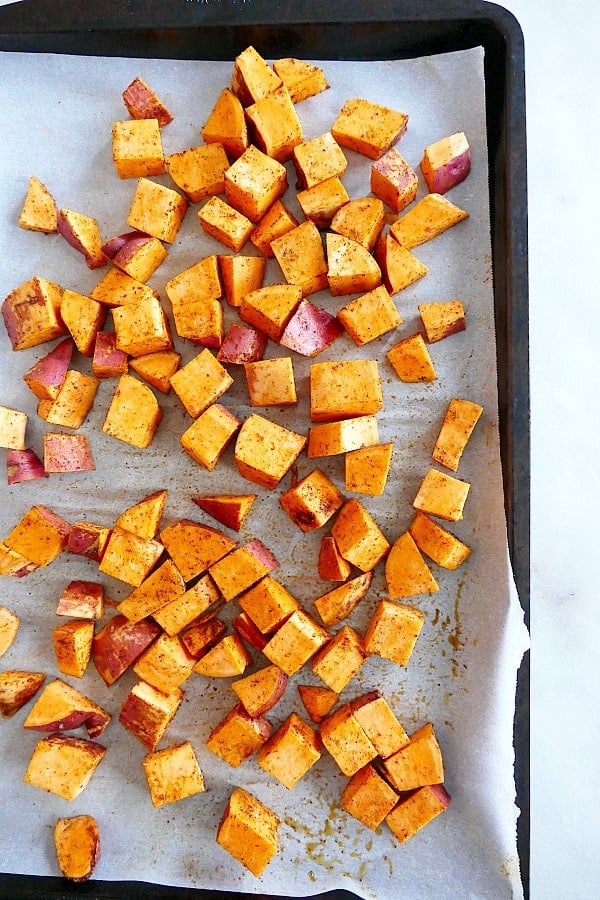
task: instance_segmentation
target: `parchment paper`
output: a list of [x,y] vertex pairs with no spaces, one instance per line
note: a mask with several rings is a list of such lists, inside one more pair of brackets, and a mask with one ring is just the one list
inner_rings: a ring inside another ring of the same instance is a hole
[[[66,678],[115,715],[101,739],[109,751],[84,792],[71,804],[21,782],[39,734],[21,728],[28,708],[0,725],[2,800],[0,807],[0,871],[57,875],[51,830],[57,817],[87,812],[98,818],[104,851],[94,877],[300,896],[343,886],[364,898],[519,897],[522,893],[516,852],[512,728],[516,673],[527,638],[509,567],[499,456],[482,49],[419,60],[372,63],[323,63],[331,89],[297,106],[306,139],[328,130],[346,98],[364,97],[410,114],[409,127],[398,149],[416,169],[426,144],[463,129],[472,147],[473,172],[448,196],[471,214],[469,220],[414,252],[429,268],[429,275],[394,298],[404,322],[398,330],[359,350],[344,336],[316,359],[378,358],[386,397],[380,420],[381,439],[394,441],[393,469],[383,498],[358,496],[392,542],[410,525],[415,491],[431,463],[430,454],[449,399],[457,395],[481,403],[485,409],[456,475],[472,484],[463,521],[450,528],[475,551],[455,574],[432,566],[440,592],[409,600],[424,612],[426,622],[407,670],[371,657],[343,693],[343,700],[379,687],[409,732],[433,721],[444,755],[450,809],[402,847],[384,825],[373,834],[340,809],[340,794],[346,782],[327,753],[291,792],[279,785],[251,759],[236,771],[204,749],[209,732],[237,700],[228,685],[193,675],[185,684],[186,698],[160,746],[191,739],[205,776],[207,792],[159,810],[152,808],[141,764],[145,750],[117,721],[118,711],[135,678],[129,672],[112,689],[105,686],[92,665],[82,680]],[[16,224],[30,174],[41,178],[60,205],[97,217],[104,239],[123,231],[136,180],[118,180],[111,161],[111,122],[127,118],[120,93],[137,74],[147,80],[171,109],[175,120],[162,131],[166,154],[201,142],[199,132],[220,90],[230,82],[231,62],[216,63],[2,54],[0,92],[3,123],[0,189],[0,297],[36,273],[85,294],[104,273],[88,271],[82,257],[60,238],[21,231]],[[158,396],[165,415],[151,448],[141,452],[102,434],[101,425],[116,382],[102,381],[93,409],[81,431],[90,438],[97,465],[94,474],[61,476],[1,489],[0,536],[4,536],[33,503],[44,502],[69,521],[88,520],[110,525],[121,511],[158,488],[170,490],[163,524],[181,515],[214,524],[191,501],[192,494],[257,490],[237,474],[231,447],[211,475],[187,458],[178,440],[191,421],[175,396]],[[98,579],[95,564],[64,553],[52,565],[21,580],[3,578],[1,601],[23,620],[17,640],[1,662],[2,668],[41,669],[51,678],[58,674],[50,644],[58,596],[71,578]],[[259,536],[281,560],[276,576],[313,612],[313,600],[333,586],[317,579],[316,560],[321,531],[306,537],[288,520],[276,499],[290,484],[289,474],[275,492],[261,490],[239,541]],[[257,880],[215,844],[215,829],[233,786],[245,786],[281,817],[280,852]],[[419,328],[417,303],[461,298],[466,306],[467,330],[430,347],[439,378],[429,385],[402,385],[385,358],[387,348]],[[29,412],[28,445],[40,453],[45,424],[35,416],[36,403],[21,376],[50,346],[14,353],[5,334],[0,337],[0,403]],[[149,281],[162,294],[165,281],[209,253],[230,252],[202,233],[192,205],[168,258]],[[295,408],[256,410],[306,434],[309,425],[307,383],[310,361],[292,355],[300,401]],[[347,150],[349,165],[344,181],[351,198],[369,194],[370,161]],[[277,727],[293,709],[305,717],[295,684],[317,682],[307,666],[268,717]],[[372,590],[349,621],[362,631],[386,588],[379,566]],[[231,366],[236,382],[221,402],[242,417],[249,412],[243,372]],[[343,490],[343,459],[310,461],[303,454],[298,463],[299,478],[319,464]],[[334,312],[350,299],[323,292],[311,299]],[[117,600],[129,593],[126,585],[104,577],[107,594]],[[198,351],[189,342],[177,341],[184,363]],[[289,206],[302,219],[294,197],[295,176],[290,166]],[[282,281],[277,264],[270,262],[266,282]],[[76,356],[73,365],[89,372],[89,360]],[[280,355],[280,348],[270,343],[267,356]]]

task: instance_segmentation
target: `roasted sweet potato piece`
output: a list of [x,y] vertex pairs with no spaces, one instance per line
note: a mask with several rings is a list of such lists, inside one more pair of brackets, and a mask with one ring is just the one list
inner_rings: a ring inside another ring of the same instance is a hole
[[86,814],[68,818],[59,818],[55,824],[54,833],[54,840],[59,867],[64,877],[72,881],[79,882],[84,881],[90,878],[100,858],[101,849],[100,840],[100,834],[97,822],[92,816]]

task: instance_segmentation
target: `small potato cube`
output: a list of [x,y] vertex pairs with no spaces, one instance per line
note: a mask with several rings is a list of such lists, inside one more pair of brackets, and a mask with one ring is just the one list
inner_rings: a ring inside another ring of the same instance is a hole
[[222,524],[236,531],[240,531],[253,505],[257,498],[257,494],[226,494],[224,495],[205,495],[192,497],[192,499],[202,510]]
[[343,334],[343,327],[333,315],[321,307],[317,306],[307,299],[303,299],[289,320],[281,336],[279,343],[283,346],[296,352],[303,356],[312,358],[320,353],[329,346]]
[[20,621],[19,617],[7,608],[0,606],[0,658],[4,655],[13,643],[16,638],[18,632]]
[[351,572],[351,566],[340,554],[334,539],[329,535],[322,537],[319,553],[318,564],[318,572],[321,579],[331,581],[338,582],[344,582],[349,576]]
[[104,252],[110,257],[113,264],[131,277],[143,283],[147,281],[166,258],[168,254],[167,250],[158,238],[149,236],[136,231],[127,234],[118,236],[104,245]]
[[2,314],[6,330],[13,350],[17,351],[35,346],[65,334],[67,330],[60,316],[60,307],[63,290],[59,285],[42,278],[34,277],[13,290],[2,303]]
[[382,272],[377,262],[366,247],[343,235],[330,232],[326,237],[328,267],[327,276],[330,289],[334,296],[371,291],[382,283]]
[[303,141],[302,127],[286,86],[282,84],[254,103],[246,107],[245,113],[254,134],[255,143],[266,155],[282,163],[290,159],[294,148]]
[[166,283],[165,290],[171,302],[176,329],[178,334],[195,342],[207,345],[219,346],[222,340],[223,320],[221,305],[219,301],[223,293],[219,271],[218,258],[215,254],[202,258],[198,263],[181,272]]
[[272,732],[272,726],[265,717],[253,717],[248,714],[240,703],[225,716],[223,720],[214,728],[206,742],[206,747],[234,768],[238,767],[264,744]]
[[224,637],[196,662],[193,671],[208,678],[224,678],[237,677],[243,674],[248,665],[252,663],[252,658],[238,634],[231,634]]
[[422,335],[418,333],[401,340],[385,354],[387,358],[401,380],[406,383],[428,383],[437,379],[437,374]]
[[224,598],[228,601],[245,591],[279,565],[277,561],[262,543],[256,539],[243,546],[238,547],[216,562],[209,569],[209,573]]
[[383,407],[383,395],[377,360],[347,360],[345,361],[330,361],[312,364],[310,368],[310,416],[312,422],[322,422],[334,419],[342,419],[376,414]]
[[7,546],[5,542],[0,541],[0,574],[6,576],[19,578],[24,577],[37,569],[38,566]]
[[239,308],[240,318],[275,341],[279,341],[287,324],[302,300],[302,291],[300,287],[292,284],[272,284],[253,291],[243,297]]
[[190,202],[200,202],[208,197],[224,193],[225,188],[224,174],[230,163],[222,143],[216,142],[191,148],[169,155],[165,159],[166,170],[174,182],[184,193]]
[[215,615],[211,614],[209,619],[201,616],[181,633],[181,640],[186,649],[195,659],[199,659],[206,655],[211,648],[218,644],[225,635],[228,627]]
[[345,457],[345,490],[377,496],[381,496],[384,491],[391,463],[393,448],[392,442],[349,452]]
[[384,282],[390,294],[394,294],[408,287],[426,275],[429,268],[419,260],[405,247],[399,243],[390,233],[381,237],[376,246],[375,255],[383,274]]
[[258,878],[278,850],[278,830],[281,819],[252,795],[241,788],[236,788],[230,797],[217,831],[217,843],[249,870]]
[[331,132],[337,143],[372,159],[377,160],[394,145],[398,142],[405,132],[408,122],[408,115],[366,100],[355,98],[345,102],[332,127]]
[[449,521],[456,522],[463,518],[463,510],[470,487],[469,483],[460,480],[434,469],[429,469],[423,480],[413,503],[414,508],[428,514],[436,516]]
[[401,666],[407,665],[423,625],[424,617],[422,613],[415,608],[389,600],[381,600],[370,622],[364,635],[364,644],[367,654],[376,654]]
[[31,176],[29,180],[28,189],[19,217],[19,226],[24,229],[46,233],[55,233],[59,230],[57,226],[58,210],[55,201],[45,185],[35,176]]
[[140,655],[133,667],[133,672],[141,679],[166,694],[180,687],[191,674],[195,659],[187,650],[179,638],[162,633],[151,646]]
[[171,379],[171,385],[190,416],[195,419],[202,413],[223,394],[224,394],[233,383],[233,379],[226,370],[210,351],[207,347],[175,373]]
[[156,119],[161,127],[169,123],[173,118],[170,112],[152,89],[138,76],[128,86],[122,93],[123,102],[132,118],[137,119]]
[[0,447],[17,450],[26,450],[25,439],[28,416],[27,414],[4,406],[0,406]]
[[144,619],[132,624],[125,616],[117,615],[112,617],[104,627],[93,637],[92,656],[95,668],[107,686],[114,684],[135,661],[160,633],[160,627],[150,619]]
[[347,160],[341,148],[330,132],[326,132],[316,137],[305,141],[297,146],[293,152],[293,161],[299,181],[305,189],[309,189],[322,182],[334,177],[342,177],[347,167]]
[[179,366],[181,355],[175,351],[165,350],[144,355],[130,360],[129,364],[134,371],[153,387],[166,395],[171,389],[170,380],[177,370]]
[[351,702],[352,711],[376,749],[379,756],[384,759],[390,756],[402,747],[409,743],[409,737],[384,698],[375,690]]
[[384,762],[385,771],[393,786],[399,791],[409,791],[423,786],[443,783],[444,777],[444,769],[441,751],[432,724],[428,723],[412,735],[409,742],[390,756]]
[[332,527],[332,533],[341,555],[351,563],[364,572],[372,570],[378,562],[385,557],[389,549],[390,545],[385,536],[366,509],[356,499],[349,499],[340,511]]
[[282,697],[288,682],[288,677],[277,666],[271,665],[262,668],[255,672],[241,679],[234,681],[231,685],[232,689],[250,716],[261,716],[274,707]]
[[464,449],[483,411],[483,407],[471,401],[457,398],[453,398],[449,404],[432,453],[432,458],[439,463],[452,471],[456,472]]
[[188,206],[187,200],[174,190],[141,176],[138,182],[127,220],[129,226],[167,243],[173,243],[180,228],[186,213]]
[[231,89],[245,107],[268,95],[272,91],[278,88],[282,83],[281,79],[269,66],[261,55],[257,52],[253,46],[249,46],[235,58],[231,82]]
[[247,385],[250,403],[251,407],[262,406],[286,406],[296,404],[297,398],[292,361],[290,357],[278,357],[244,364]]
[[350,615],[359,602],[365,597],[371,585],[373,575],[371,570],[348,581],[336,588],[319,597],[315,601],[315,607],[325,625],[334,625]]
[[62,319],[71,334],[79,352],[88,357],[92,355],[97,335],[104,325],[106,310],[99,302],[91,298],[73,291],[65,290],[62,298],[60,311]]
[[280,200],[276,200],[267,211],[251,234],[249,239],[265,257],[270,258],[274,255],[271,246],[271,241],[288,233],[299,224],[297,220],[289,211]]
[[345,703],[321,722],[320,730],[322,742],[338,766],[345,775],[351,776],[377,756],[377,751],[365,733],[362,727],[352,712],[350,703]]
[[259,256],[238,256],[218,255],[219,267],[226,299],[229,305],[236,308],[240,306],[243,297],[247,294],[262,287],[266,268],[266,259]]
[[321,757],[321,743],[318,734],[296,714],[292,713],[280,727],[259,750],[257,759],[259,766],[290,790]]
[[47,477],[43,464],[33,450],[29,449],[17,450],[13,449],[9,449],[6,454],[6,464],[7,484],[10,485]]
[[9,718],[13,716],[34,697],[46,678],[44,673],[15,670],[6,670],[0,673],[0,715],[4,718]]
[[162,411],[151,389],[131,376],[124,374],[120,378],[108,409],[103,425],[104,433],[141,449],[148,447],[151,443],[162,417]]
[[334,217],[341,208],[348,203],[350,198],[339,177],[335,176],[297,193],[297,200],[304,214],[305,219],[312,221],[319,229],[329,228]]
[[104,586],[99,583],[80,580],[72,580],[62,592],[57,605],[56,615],[80,619],[89,619],[93,620],[102,618],[104,611]]
[[463,305],[460,300],[444,302],[421,304],[418,307],[428,343],[433,343],[466,329],[466,320]]
[[409,250],[430,240],[468,218],[469,213],[455,205],[439,194],[427,194],[400,218],[390,226],[390,231],[394,238],[403,246]]
[[227,155],[235,158],[241,156],[248,146],[249,140],[247,124],[243,107],[238,97],[226,87],[221,92],[202,130],[202,136],[206,144],[221,143]]
[[418,188],[418,176],[394,146],[372,165],[370,181],[371,192],[390,208],[395,213],[399,213],[415,200]]
[[74,249],[83,254],[88,268],[93,269],[106,265],[108,261],[103,249],[102,240],[97,219],[72,210],[60,209],[58,215],[57,226],[59,232]]
[[258,223],[272,204],[284,194],[288,186],[287,172],[282,163],[270,157],[252,144],[244,152],[225,172],[225,195],[228,203],[236,210],[254,223]]
[[191,458],[209,471],[213,470],[241,425],[241,421],[224,407],[220,404],[214,403],[205,410],[181,436],[180,442],[184,450]]
[[88,438],[84,435],[75,435],[63,433],[47,433],[43,435],[44,457],[44,470],[46,474],[91,471],[95,470],[95,464]]
[[339,699],[339,695],[330,689],[319,686],[299,684],[298,689],[301,700],[310,718],[315,724],[319,724],[329,713],[333,708]]
[[350,238],[365,247],[370,251],[374,248],[385,224],[385,211],[383,203],[380,199],[372,197],[364,197],[351,200],[337,211],[331,223],[331,231]]
[[273,64],[273,69],[287,87],[293,102],[297,103],[325,90],[329,87],[323,70],[319,67],[306,61],[288,57],[276,60]]
[[445,569],[455,570],[465,561],[472,552],[470,548],[437,523],[421,512],[417,513],[409,528],[409,531],[419,550]]
[[443,194],[461,182],[468,176],[471,166],[470,148],[464,132],[458,132],[439,140],[425,148],[420,167],[430,192],[434,193]]
[[80,619],[74,619],[56,627],[52,633],[54,649],[58,670],[63,674],[79,678],[83,677],[91,658],[94,633],[94,622]]
[[184,698],[184,693],[180,688],[176,688],[167,694],[140,680],[129,692],[119,714],[119,721],[130,732],[146,747],[150,750],[154,750],[166,731]]
[[229,327],[217,355],[217,359],[223,363],[242,365],[249,362],[255,362],[261,360],[264,356],[268,341],[267,336],[260,332],[247,326],[232,323]]
[[52,402],[44,418],[48,423],[71,428],[79,428],[84,422],[93,405],[96,394],[100,383],[97,378],[73,369],[68,371],[56,397]]
[[155,296],[133,302],[113,310],[113,319],[115,327],[117,348],[122,350],[131,356],[138,357],[149,353],[172,350],[173,346],[168,323],[165,313],[160,301]]
[[63,382],[70,364],[74,348],[73,340],[69,337],[61,341],[49,352],[40,359],[24,374],[23,379],[27,386],[39,400],[51,400],[55,399]]
[[183,519],[174,522],[162,530],[160,536],[163,544],[185,581],[188,582],[204,572],[215,562],[235,547],[236,542],[223,533],[213,528],[190,520]]
[[160,490],[152,493],[120,514],[115,521],[115,525],[125,529],[145,539],[151,539],[156,536],[164,509],[167,496],[167,490]]
[[315,469],[299,481],[279,498],[279,502],[292,521],[305,533],[315,530],[323,526],[342,505],[344,501],[343,495],[325,473],[319,469]]
[[302,291],[302,296],[306,296],[324,289],[328,287],[327,271],[328,267],[320,232],[314,222],[307,221],[302,223],[287,233],[271,242],[271,248],[287,282],[299,286]]
[[36,746],[25,773],[24,782],[49,792],[63,799],[70,801],[78,797],[87,785],[106,752],[105,748],[97,742],[62,734],[55,733],[41,739]]
[[353,775],[351,779],[342,792],[341,805],[343,809],[370,829],[376,830],[398,802],[398,795],[370,764],[368,764]]
[[366,657],[361,636],[352,628],[346,625],[313,657],[312,664],[313,673],[319,677],[330,689],[339,694],[348,684],[361,667]]
[[[185,584],[181,575],[171,559],[167,559],[138,585],[119,603],[117,608],[119,613],[125,616],[132,622],[137,622],[152,614],[168,603],[182,596],[185,592]],[[111,542],[109,542],[108,553],[111,548]],[[158,543],[145,538],[153,544]]]
[[379,443],[379,432],[377,419],[375,415],[364,415],[337,422],[327,423],[314,426],[309,429],[307,454],[308,458],[315,458],[343,453]]
[[158,299],[158,295],[153,289],[122,271],[116,268],[110,268],[91,291],[89,296],[108,307],[123,306],[136,301],[153,297]]
[[414,836],[417,832],[445,810],[452,800],[442,785],[427,785],[412,792],[401,800],[387,816],[385,821],[398,841],[402,844]]
[[192,745],[188,740],[179,744],[159,750],[151,751],[143,758],[142,762],[148,785],[151,801],[154,807],[159,807],[176,802],[205,791],[204,780]]
[[391,548],[386,559],[385,568],[386,581],[389,595],[391,599],[399,599],[422,594],[430,594],[439,591],[437,583],[409,532],[404,532],[395,542]]
[[219,197],[213,195],[198,213],[199,222],[203,230],[213,238],[238,253],[247,241],[253,229],[253,224],[251,220],[232,206],[224,201]]
[[274,664],[284,671],[289,676],[295,674],[329,639],[329,634],[301,609],[295,611],[273,635],[263,650],[264,655]]
[[352,301],[338,311],[337,316],[356,345],[360,347],[393,330],[402,324],[402,319],[397,310],[393,301],[384,285],[380,285],[371,291]]
[[173,636],[188,626],[218,600],[220,595],[213,581],[208,575],[203,575],[192,587],[157,610],[152,614],[154,619],[168,635]]
[[72,524],[67,543],[67,548],[68,552],[87,557],[99,563],[104,553],[110,534],[111,529],[94,523],[82,522]]
[[246,419],[238,434],[235,447],[235,460],[240,474],[245,478],[270,490],[275,488],[297,459],[306,443],[306,437],[290,430],[257,414],[253,414]]
[[152,175],[159,175],[165,173],[165,165],[159,123],[155,118],[138,120],[130,120],[114,122],[112,126],[112,152],[115,169],[120,179]]
[[162,554],[163,550],[162,544],[155,540],[142,538],[116,525],[112,531],[98,570],[105,574],[116,578],[135,587],[140,586]]
[[270,634],[277,630],[291,614],[300,608],[300,604],[285,587],[268,574],[248,590],[238,596],[238,602],[241,608],[250,618],[262,634]]
[[69,524],[45,505],[36,505],[31,507],[14,527],[4,541],[7,548],[22,556],[27,561],[41,567],[47,565],[55,559],[67,544],[70,528]]

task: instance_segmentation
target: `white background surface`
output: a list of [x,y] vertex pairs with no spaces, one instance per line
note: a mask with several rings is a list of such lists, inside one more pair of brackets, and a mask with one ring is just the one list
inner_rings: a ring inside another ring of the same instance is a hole
[[532,440],[532,583],[531,606],[532,638],[532,844],[531,895],[534,900],[586,900],[600,895],[600,782],[596,773],[600,752],[600,704],[598,700],[598,590],[597,586],[599,485],[598,356],[600,341],[596,161],[600,142],[598,41],[600,37],[600,8],[596,0],[506,0],[501,4],[517,17],[525,36],[528,141]]

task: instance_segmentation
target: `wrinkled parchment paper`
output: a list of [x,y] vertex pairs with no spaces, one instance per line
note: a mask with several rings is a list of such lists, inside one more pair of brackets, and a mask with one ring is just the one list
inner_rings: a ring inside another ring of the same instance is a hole
[[[228,685],[194,675],[185,683],[186,697],[160,747],[191,739],[205,777],[207,792],[159,810],[152,808],[141,764],[145,750],[117,721],[118,711],[135,678],[130,672],[109,690],[91,666],[82,681],[66,678],[115,716],[100,740],[109,750],[85,791],[71,804],[21,782],[39,734],[21,728],[28,708],[0,725],[2,800],[0,807],[0,871],[57,875],[51,831],[57,817],[86,812],[98,818],[104,851],[94,877],[107,880],[135,879],[165,884],[301,896],[342,886],[365,898],[518,897],[521,892],[515,836],[512,724],[516,673],[527,639],[508,561],[499,454],[482,50],[416,60],[373,63],[323,63],[331,89],[297,106],[306,139],[328,130],[346,98],[363,97],[409,113],[409,127],[398,148],[416,169],[426,144],[463,129],[472,147],[473,172],[448,196],[471,213],[467,222],[413,251],[430,269],[426,277],[394,298],[404,322],[398,330],[359,350],[343,336],[318,359],[378,358],[386,402],[380,417],[381,440],[394,442],[393,465],[383,498],[359,497],[392,542],[410,525],[413,501],[449,400],[456,395],[481,403],[485,408],[456,475],[472,484],[463,521],[450,528],[475,551],[455,574],[432,566],[440,592],[410,600],[424,612],[426,622],[407,670],[371,657],[343,693],[343,700],[379,687],[409,732],[433,721],[444,755],[451,808],[404,846],[398,845],[385,825],[373,833],[341,811],[340,794],[346,782],[327,753],[291,792],[279,785],[251,759],[236,771],[204,749],[206,736],[237,700]],[[136,179],[119,181],[111,161],[111,122],[127,118],[120,93],[137,74],[150,83],[171,110],[175,120],[162,131],[166,154],[201,142],[199,132],[220,90],[230,82],[231,63],[84,58],[4,53],[0,58],[3,123],[0,188],[0,297],[36,273],[82,293],[91,290],[104,271],[89,272],[79,254],[58,237],[20,231],[17,220],[30,174],[42,179],[60,205],[97,217],[104,239],[124,231]],[[70,521],[87,520],[110,525],[123,509],[162,487],[169,491],[164,524],[182,515],[215,524],[190,501],[193,494],[256,491],[237,474],[231,446],[213,473],[208,473],[185,456],[178,439],[191,422],[175,396],[158,396],[165,415],[151,448],[142,452],[101,434],[101,424],[116,382],[105,380],[81,433],[89,436],[97,464],[94,474],[59,476],[2,489],[0,536],[4,536],[33,503],[44,502]],[[22,580],[2,579],[1,602],[22,617],[19,635],[0,665],[58,674],[50,643],[58,595],[71,578],[98,579],[95,564],[64,554],[50,566]],[[275,492],[261,490],[239,541],[259,536],[281,560],[276,576],[313,612],[313,599],[334,586],[317,579],[316,562],[321,532],[306,537],[287,519],[276,498],[291,483],[289,474]],[[242,784],[281,817],[280,852],[257,880],[215,844],[215,830],[233,786]],[[468,330],[430,347],[439,380],[429,385],[403,385],[385,359],[387,349],[419,328],[417,303],[460,298],[465,304]],[[45,424],[35,416],[36,403],[21,376],[50,346],[13,353],[3,332],[0,336],[0,403],[29,412],[28,444],[40,454]],[[164,297],[164,282],[208,254],[228,251],[202,233],[192,206],[168,257],[149,282]],[[292,355],[300,401],[295,408],[256,410],[306,434],[308,426],[308,359]],[[347,150],[349,165],[344,181],[351,198],[369,194],[370,161]],[[307,666],[268,716],[276,727],[294,710],[305,716],[296,691],[297,682],[317,683]],[[362,631],[386,589],[380,566],[370,592],[349,621]],[[231,366],[236,382],[221,402],[242,417],[249,413],[243,371]],[[318,463],[343,490],[343,459],[308,461],[304,454],[297,465],[300,478]],[[311,299],[334,312],[349,300],[322,292]],[[102,576],[108,596],[119,599],[128,593],[127,586]],[[295,177],[290,166],[289,207],[301,217],[294,195]],[[189,343],[177,341],[184,363],[198,351]],[[266,282],[283,280],[276,263],[270,262]],[[73,365],[89,372],[89,360],[76,356]],[[228,621],[236,611],[232,602],[224,613]],[[235,312],[226,308],[226,322],[235,321]],[[270,342],[268,357],[281,352]]]

